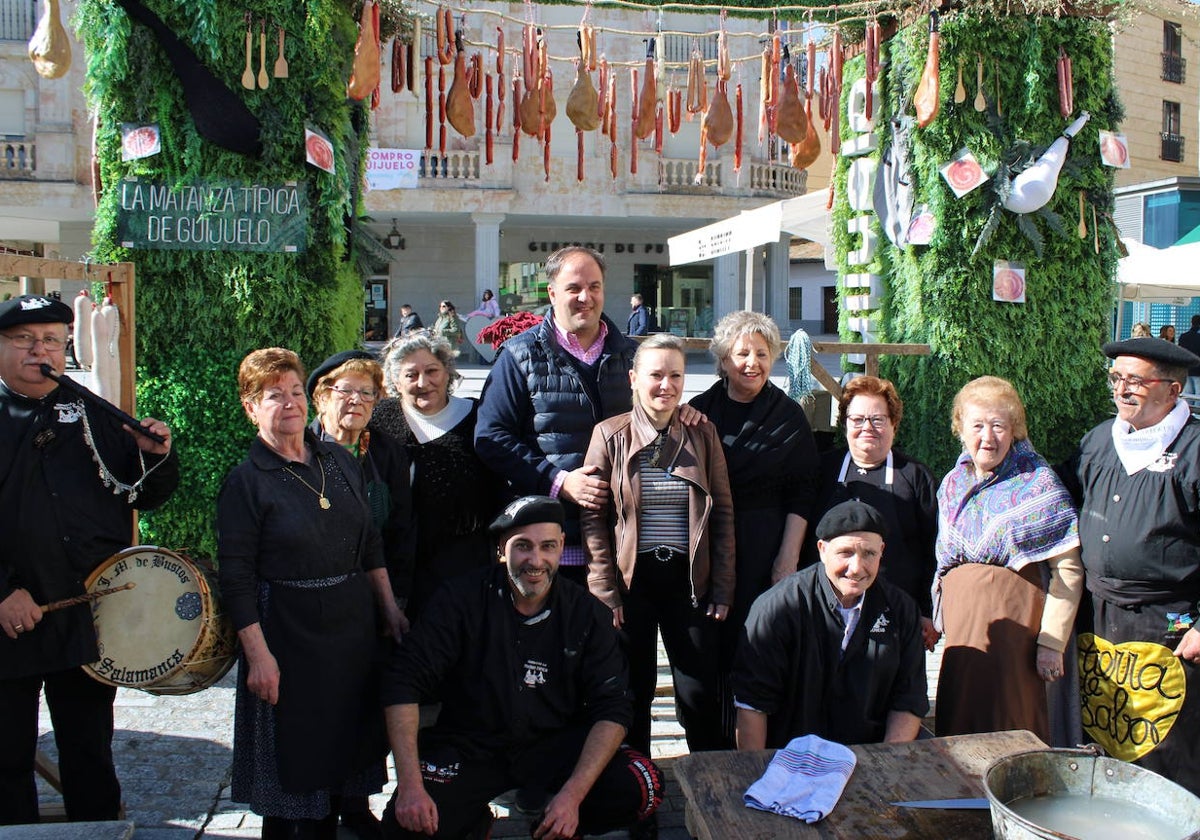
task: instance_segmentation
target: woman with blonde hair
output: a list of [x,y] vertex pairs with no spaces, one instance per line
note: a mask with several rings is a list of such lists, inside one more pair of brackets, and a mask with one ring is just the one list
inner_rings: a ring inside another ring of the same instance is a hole
[[1030,730],[1047,742],[1051,740],[1046,685],[1061,678],[1070,659],[1064,657],[1083,587],[1077,516],[1069,495],[1051,467],[1029,444],[1024,406],[1011,382],[989,375],[971,381],[959,391],[953,403],[952,428],[964,449],[938,490],[937,572],[933,588],[934,619],[946,635],[937,693],[937,735],[951,735],[1019,729]]
[[678,715],[691,751],[731,747],[722,733],[715,650],[718,623],[725,619],[734,595],[735,557],[733,509],[724,457],[712,423],[686,426],[679,419],[679,403],[683,393],[685,360],[681,339],[668,333],[647,337],[637,350],[630,375],[634,409],[606,420],[595,428],[585,461],[609,487],[609,496],[597,510],[583,509],[581,523],[589,564],[588,585],[593,594],[613,610],[614,625],[623,631],[630,663],[630,684],[634,699],[634,720],[627,737],[632,748],[650,755],[650,713],[657,673],[657,634],[661,632],[673,674]]

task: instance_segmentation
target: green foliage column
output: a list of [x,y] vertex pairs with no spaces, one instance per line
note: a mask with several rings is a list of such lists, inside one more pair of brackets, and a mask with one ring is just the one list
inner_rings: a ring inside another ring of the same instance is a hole
[[[880,373],[895,382],[906,405],[900,443],[942,475],[962,448],[949,429],[953,396],[964,383],[983,374],[1012,380],[1026,405],[1032,442],[1051,461],[1066,456],[1082,434],[1112,407],[1102,383],[1104,361],[1099,349],[1109,335],[1117,254],[1115,230],[1109,221],[1113,205],[1113,171],[1100,163],[1097,129],[1117,130],[1122,113],[1112,85],[1111,33],[1105,21],[1069,17],[949,15],[941,20],[940,112],[929,126],[911,130],[911,153],[917,206],[926,204],[938,221],[931,244],[893,248],[884,237],[870,268],[848,266],[845,254],[859,243],[844,230],[853,214],[846,201],[847,159],[840,160],[833,225],[842,273],[869,270],[885,278],[876,338],[881,342],[928,343],[933,353],[927,357],[883,357]],[[1072,142],[1055,192],[1044,212],[1021,216],[996,207],[1007,181],[1058,137],[1070,121],[1060,116],[1056,64],[1060,46],[1073,58],[1075,114],[1089,110],[1091,120]],[[880,84],[883,114],[875,120],[881,152],[891,144],[888,118],[913,113],[911,101],[925,63],[929,41],[928,20],[925,16],[884,43]],[[993,180],[957,199],[938,170],[966,146]],[[1001,258],[1026,265],[1026,303],[1016,304],[992,300],[993,261]],[[975,110],[977,56],[983,58],[986,111]],[[1087,238],[1077,236],[1079,191],[1085,190]],[[861,57],[847,65],[845,89],[864,73]],[[953,102],[960,60],[968,96],[962,104]],[[1094,206],[1100,223],[1097,250],[1090,211]]]
[[[146,4],[261,121],[262,155],[239,155],[211,144],[198,135],[165,50],[146,27],[133,21],[114,0],[81,0],[75,22],[87,54],[87,92],[98,117],[95,147],[104,190],[97,210],[93,256],[100,261],[133,261],[137,275],[137,368],[139,413],[161,418],[172,425],[183,468],[182,486],[165,508],[143,518],[143,538],[204,557],[215,556],[215,499],[227,471],[244,456],[253,433],[236,397],[236,367],[247,351],[266,346],[285,346],[297,351],[309,366],[356,342],[362,314],[362,282],[349,253],[347,221],[353,217],[354,185],[361,171],[357,150],[366,146],[365,106],[347,101],[345,93],[357,30],[346,0],[260,0],[238,4],[208,0],[143,0]],[[118,247],[116,231],[120,181],[131,176],[169,183],[207,181],[258,184],[303,183],[308,205],[307,244],[303,253],[255,253],[231,251],[134,250]],[[247,11],[254,19],[254,71],[258,70],[258,21],[267,20],[269,73],[274,59],[276,26],[286,29],[289,78],[271,78],[267,90],[242,89]],[[121,159],[121,123],[159,124],[163,151],[151,157],[125,162]],[[336,175],[305,165],[304,124],[318,125],[333,140]]]

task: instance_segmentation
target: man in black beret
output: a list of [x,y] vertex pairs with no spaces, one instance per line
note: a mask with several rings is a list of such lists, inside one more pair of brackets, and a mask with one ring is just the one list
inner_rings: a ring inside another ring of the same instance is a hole
[[42,373],[42,364],[63,375],[68,325],[74,317],[71,307],[44,295],[22,295],[0,304],[0,530],[4,540],[0,552],[0,825],[37,822],[38,802],[34,776],[39,695],[43,690],[53,721],[66,811],[70,820],[113,820],[120,809],[120,791],[111,753],[115,688],[91,679],[79,666],[99,660],[96,632],[88,604],[46,613],[40,605],[84,594],[83,581],[111,555],[129,546],[134,508],[151,509],[166,501],[178,482],[178,466],[167,425],[148,417],[141,423],[166,439],[163,444],[131,432]]
[[861,501],[851,500],[832,507],[815,528],[820,561],[783,579],[755,600],[743,629],[731,679],[737,712],[737,744],[739,749],[783,748],[792,738],[810,733],[845,744],[914,740],[928,708],[924,650],[918,605],[909,595],[878,577],[885,547],[886,527],[882,513]]
[[[385,675],[383,697],[397,774],[397,791],[384,814],[384,835],[389,838],[485,838],[491,822],[488,800],[512,788],[542,792],[543,811],[534,822],[532,836],[549,840],[610,831],[650,817],[661,798],[662,784],[658,769],[648,758],[620,746],[633,716],[625,664],[609,610],[579,585],[557,576],[564,541],[562,504],[547,496],[528,496],[512,501],[488,529],[498,542],[499,563],[495,567],[464,575],[437,592],[422,620],[398,649]],[[418,733],[420,702],[442,702],[436,725]]]
[[1062,477],[1078,503],[1081,553],[1092,608],[1083,603],[1079,611],[1082,711],[1084,733],[1117,758],[1140,763],[1200,795],[1200,633],[1195,628],[1200,610],[1200,425],[1181,396],[1190,368],[1200,365],[1200,358],[1183,348],[1153,337],[1104,344],[1103,353],[1114,361],[1107,375],[1118,415],[1087,432],[1074,456],[1062,467]]

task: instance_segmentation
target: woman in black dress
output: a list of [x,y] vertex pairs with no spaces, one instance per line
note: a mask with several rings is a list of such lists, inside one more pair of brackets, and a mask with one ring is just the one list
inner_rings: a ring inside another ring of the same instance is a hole
[[422,331],[391,341],[384,350],[384,377],[387,388],[395,397],[378,402],[371,425],[394,436],[406,446],[413,468],[412,490],[416,539],[416,561],[405,614],[413,623],[439,583],[494,561],[494,550],[485,532],[498,507],[497,480],[475,454],[474,442],[477,402],[451,394],[458,376],[454,364],[454,350],[446,339]]
[[251,352],[240,364],[238,380],[242,406],[259,431],[247,459],[229,473],[218,500],[219,568],[223,605],[236,627],[242,646],[235,715],[232,798],[264,816],[262,837],[335,838],[340,797],[378,793],[385,779],[382,719],[376,688],[381,626],[395,627],[399,620],[385,566],[378,532],[372,523],[362,471],[345,448],[317,439],[307,428],[307,404],[302,363],[290,349],[270,348]]
[[[717,361],[718,382],[690,402],[714,423],[724,448],[735,511],[736,581],[734,601],[723,631],[720,672],[727,676],[740,630],[755,599],[771,585],[797,569],[814,498],[818,456],[811,428],[801,407],[768,379],[773,365],[783,351],[779,328],[768,315],[742,310],[725,315],[716,326],[711,351]],[[731,735],[734,725],[733,699],[725,686],[723,723]]]

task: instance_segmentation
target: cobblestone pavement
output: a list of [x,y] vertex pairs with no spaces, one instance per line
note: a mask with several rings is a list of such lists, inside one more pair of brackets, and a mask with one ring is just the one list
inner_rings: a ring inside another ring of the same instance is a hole
[[[262,819],[229,798],[235,672],[231,672],[218,684],[202,692],[186,697],[158,697],[134,690],[118,689],[115,712],[114,754],[129,819],[136,823],[135,840],[190,840],[194,838],[258,838]],[[667,798],[659,813],[661,840],[686,840],[689,836],[684,826],[684,801],[674,780],[674,759],[688,752],[681,728],[676,721],[665,657],[660,648],[659,696],[653,707],[652,757],[660,761],[668,780]],[[528,818],[518,814],[511,816],[503,805],[493,805],[499,818],[492,833],[497,840],[528,836]],[[693,354],[689,359],[687,397],[706,389],[714,381],[708,359]],[[458,394],[477,396],[488,371],[485,367],[467,365]],[[48,714],[43,706],[40,722],[40,749],[53,759],[56,755]],[[39,780],[42,803],[48,807],[62,802],[44,780]],[[380,814],[394,788],[394,782],[371,800],[373,810]],[[935,694],[940,650],[929,658],[931,696]],[[777,366],[772,379],[782,386],[786,373]],[[342,831],[343,838],[352,839],[351,833]],[[605,837],[624,837],[623,831]]]

